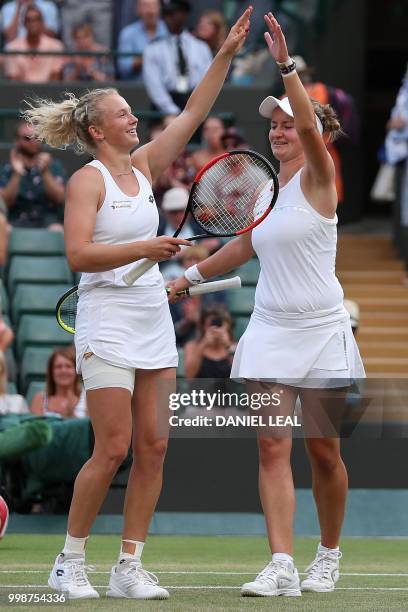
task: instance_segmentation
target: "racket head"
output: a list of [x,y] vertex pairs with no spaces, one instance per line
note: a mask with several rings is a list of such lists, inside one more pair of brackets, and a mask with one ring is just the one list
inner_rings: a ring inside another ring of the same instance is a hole
[[72,334],[75,334],[75,321],[77,309],[78,295],[77,291],[79,286],[74,286],[59,299],[56,306],[56,318],[59,325],[66,331]]
[[186,213],[190,211],[196,222],[204,231],[206,235],[222,237],[238,236],[253,229],[262,222],[271,211],[276,202],[279,192],[279,183],[276,171],[269,160],[257,152],[249,150],[232,150],[212,159],[197,175],[192,186]]

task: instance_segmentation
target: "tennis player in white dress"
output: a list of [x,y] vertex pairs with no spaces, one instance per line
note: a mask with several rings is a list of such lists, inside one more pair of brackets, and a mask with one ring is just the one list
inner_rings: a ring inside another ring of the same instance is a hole
[[64,548],[57,558],[49,579],[49,586],[68,595],[72,599],[100,597],[87,578],[85,562],[85,547],[91,527],[107,493],[112,480],[132,445],[134,459],[126,491],[122,545],[117,563],[112,569],[107,596],[137,599],[168,599],[169,593],[158,585],[156,577],[142,568],[141,556],[150,523],[162,485],[162,470],[167,444],[167,435],[157,433],[157,396],[160,382],[175,380],[177,357],[174,331],[163,280],[157,264],[131,287],[124,286],[122,276],[136,260],[146,258],[160,262],[176,254],[187,241],[163,236],[157,239],[158,215],[151,184],[180,154],[211,108],[224,82],[233,57],[243,45],[249,31],[250,7],[235,24],[204,78],[190,97],[185,109],[157,139],[131,153],[138,144],[137,119],[124,98],[114,89],[94,89],[78,99],[69,94],[63,102],[42,101],[32,104],[25,117],[33,124],[37,137],[52,146],[62,148],[72,144],[91,153],[95,159],[73,175],[68,183],[65,222],[66,255],[73,270],[82,272],[76,328],[77,369],[82,373],[95,439],[93,455],[78,474],[68,520],[68,531]]
[[[281,100],[269,96],[260,105],[260,114],[270,120],[269,138],[273,155],[280,163],[280,194],[272,212],[253,232],[234,239],[212,256],[185,272],[185,277],[171,283],[172,294],[190,285],[227,272],[241,265],[255,255],[259,257],[261,270],[255,297],[255,307],[248,326],[237,347],[231,373],[232,378],[248,380],[249,387],[265,389],[265,380],[272,393],[284,389],[279,410],[283,415],[293,415],[296,399],[300,398],[304,424],[311,432],[316,425],[312,420],[319,416],[321,388],[330,389],[332,411],[344,404],[345,389],[353,380],[365,377],[363,365],[352,333],[349,316],[343,305],[343,292],[335,274],[337,207],[334,164],[326,149],[325,140],[335,137],[341,128],[333,110],[310,100],[296,72],[295,64],[288,54],[284,36],[276,19],[270,13],[264,16],[269,32],[264,35],[267,45],[282,74],[287,96]],[[290,459],[292,441],[290,433],[277,436],[258,435],[260,466],[259,482],[272,559],[256,578],[242,587],[242,594],[256,596],[300,596],[302,591],[332,592],[339,575],[339,541],[344,515],[348,484],[347,473],[340,454],[339,436],[329,437],[317,422],[317,430],[305,442],[313,473],[313,488],[321,531],[321,539],[315,559],[307,570],[307,575],[301,584],[293,559],[293,525],[295,498]]]

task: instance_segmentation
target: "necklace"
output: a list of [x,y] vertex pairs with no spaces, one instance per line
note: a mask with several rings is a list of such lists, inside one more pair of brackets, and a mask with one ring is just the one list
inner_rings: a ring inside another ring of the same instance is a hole
[[130,175],[134,174],[133,173],[133,171],[129,172],[121,173],[114,175],[117,177],[125,176]]

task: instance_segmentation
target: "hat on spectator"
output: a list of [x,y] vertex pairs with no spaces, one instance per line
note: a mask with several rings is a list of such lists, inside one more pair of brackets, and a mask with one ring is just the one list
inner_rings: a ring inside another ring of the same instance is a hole
[[191,3],[187,0],[162,0],[162,13],[172,13],[178,11],[191,12]]
[[356,302],[351,300],[345,299],[344,302],[344,306],[349,314],[352,328],[357,328],[359,324],[360,312],[359,306]]
[[172,212],[184,210],[186,207],[188,202],[189,194],[188,190],[182,187],[176,187],[168,190],[164,194],[161,207],[164,212]]

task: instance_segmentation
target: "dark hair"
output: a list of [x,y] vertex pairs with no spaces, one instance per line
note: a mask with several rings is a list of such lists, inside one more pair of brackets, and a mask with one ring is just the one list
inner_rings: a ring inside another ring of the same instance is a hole
[[27,7],[24,14],[23,23],[25,24],[27,16],[29,12],[36,12],[42,21],[44,21],[42,12],[36,5],[32,5]]
[[[54,363],[57,357],[60,356],[71,362],[75,369],[76,365],[75,350],[73,346],[69,346],[67,347],[59,347],[55,349],[48,360],[46,378],[46,393],[48,397],[55,395],[56,391],[56,386],[53,374]],[[80,375],[76,374],[73,388],[75,395],[80,396],[82,389]]]
[[340,136],[344,134],[339,120],[336,112],[331,105],[328,104],[324,105],[312,98],[311,100],[315,114],[318,116],[323,126],[324,132],[329,133],[329,141],[333,142]]
[[221,319],[222,322],[226,322],[228,324],[229,330],[230,339],[233,340],[233,329],[234,323],[232,318],[229,312],[226,307],[221,304],[215,304],[211,306],[202,310],[200,316],[197,329],[199,340],[204,336],[204,330],[205,324],[208,319]]

